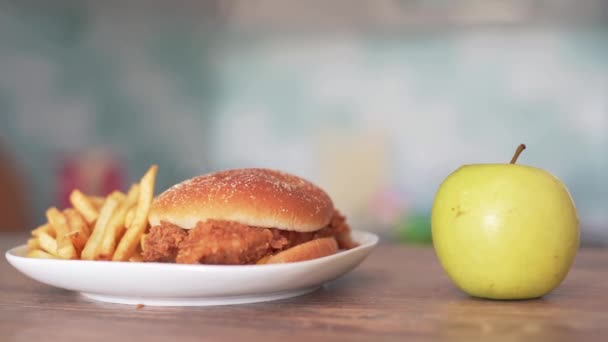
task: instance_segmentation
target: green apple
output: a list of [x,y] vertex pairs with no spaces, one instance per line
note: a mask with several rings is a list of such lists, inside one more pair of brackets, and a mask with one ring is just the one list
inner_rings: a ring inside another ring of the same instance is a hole
[[462,166],[447,177],[438,190],[433,205],[431,218],[432,238],[435,251],[442,266],[452,281],[463,291],[473,296],[494,299],[527,299],[543,296],[559,286],[566,276],[572,264],[579,246],[579,222],[574,202],[564,184],[552,174],[539,168],[514,164],[525,145],[521,144],[510,164],[478,164]]

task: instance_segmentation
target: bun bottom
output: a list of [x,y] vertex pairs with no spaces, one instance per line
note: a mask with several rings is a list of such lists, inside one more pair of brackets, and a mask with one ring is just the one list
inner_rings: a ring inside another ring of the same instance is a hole
[[257,264],[265,264],[288,263],[309,260],[331,255],[338,252],[338,245],[334,237],[323,238],[315,239],[288,249],[278,253],[261,259]]

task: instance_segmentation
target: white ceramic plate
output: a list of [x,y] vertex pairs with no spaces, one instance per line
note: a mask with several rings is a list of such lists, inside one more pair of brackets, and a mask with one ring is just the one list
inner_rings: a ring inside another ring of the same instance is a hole
[[352,237],[361,246],[331,256],[300,262],[284,264],[230,266],[214,265],[192,265],[157,263],[140,263],[74,260],[36,259],[24,257],[27,248],[24,244],[6,252],[7,261],[21,272],[34,280],[56,287],[79,292],[84,296],[95,300],[125,304],[141,304],[155,306],[196,306],[250,303],[288,298],[311,292],[327,282],[337,278],[355,268],[366,258],[378,241],[378,237],[370,232],[352,231]]

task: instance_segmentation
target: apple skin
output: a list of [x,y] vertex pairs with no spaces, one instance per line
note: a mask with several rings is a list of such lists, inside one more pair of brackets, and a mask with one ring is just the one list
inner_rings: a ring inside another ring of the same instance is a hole
[[541,297],[559,286],[566,276],[572,264],[579,246],[579,221],[574,203],[567,189],[560,180],[548,172],[538,168],[514,164],[477,164],[462,166],[447,177],[440,186],[433,204],[431,221],[433,245],[438,259],[452,281],[463,291],[475,297],[504,300],[527,299]]

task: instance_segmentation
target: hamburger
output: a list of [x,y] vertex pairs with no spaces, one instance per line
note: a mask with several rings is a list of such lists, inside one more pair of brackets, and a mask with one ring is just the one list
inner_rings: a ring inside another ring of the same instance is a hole
[[356,246],[350,235],[350,229],[344,217],[335,209],[332,201],[326,192],[312,183],[297,176],[275,170],[250,168],[227,170],[195,177],[173,186],[154,199],[149,215],[150,229],[142,244],[144,262],[172,262],[186,264],[209,264],[234,265],[293,262],[312,259],[334,254],[340,249],[349,249]]

